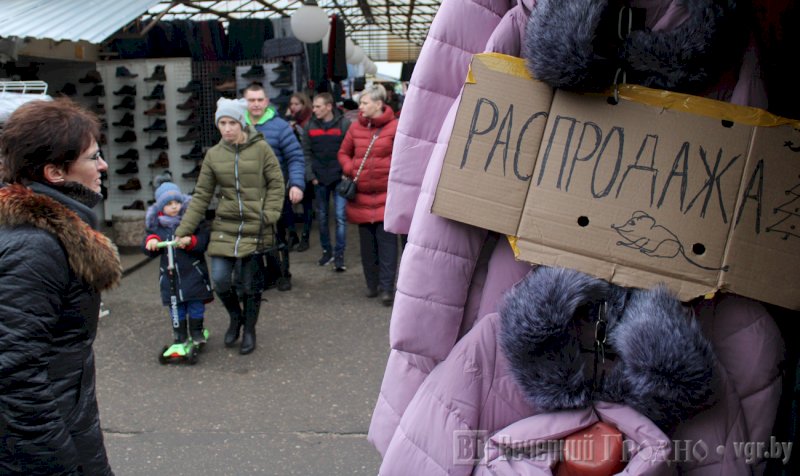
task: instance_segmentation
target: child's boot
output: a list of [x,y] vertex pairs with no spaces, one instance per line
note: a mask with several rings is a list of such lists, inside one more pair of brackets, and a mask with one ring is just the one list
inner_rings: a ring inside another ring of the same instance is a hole
[[202,347],[206,343],[206,339],[204,333],[204,321],[201,317],[200,319],[189,319],[189,330],[192,341],[196,344]]

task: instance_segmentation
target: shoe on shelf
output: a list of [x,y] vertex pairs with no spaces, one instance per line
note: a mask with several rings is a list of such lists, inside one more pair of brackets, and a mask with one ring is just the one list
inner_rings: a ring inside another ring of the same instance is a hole
[[215,90],[222,92],[223,91],[234,91],[236,88],[236,81],[233,79],[229,79],[223,81],[215,86]]
[[122,154],[117,155],[117,158],[120,159],[139,160],[139,153],[137,149],[131,148]]
[[79,83],[87,84],[88,83],[102,83],[102,78],[99,72],[95,70],[91,70],[86,73],[84,77],[79,79]]
[[292,85],[292,81],[290,73],[281,73],[274,81],[270,81],[270,85],[276,88],[284,87],[288,87]]
[[204,157],[202,149],[200,142],[196,142],[190,152],[181,156],[183,158],[188,160],[192,160],[201,159]]
[[291,72],[292,68],[292,63],[289,61],[286,61],[282,62],[277,66],[271,69],[271,71],[278,74]]
[[262,77],[266,74],[262,65],[253,65],[250,69],[241,75],[242,77],[247,78],[255,78]]
[[97,84],[92,88],[92,89],[85,93],[84,94],[83,96],[88,97],[95,97],[104,96],[105,94],[105,90],[103,85]]
[[119,104],[113,106],[113,109],[126,109],[135,110],[135,98],[132,96],[125,96]]
[[75,85],[75,84],[67,82],[64,85],[58,92],[60,94],[66,96],[75,96],[77,93],[77,89]]
[[118,121],[112,123],[113,126],[117,127],[121,127],[134,128],[134,116],[130,112],[126,112],[122,118]]
[[392,305],[393,304],[393,300],[394,298],[393,293],[383,290],[385,291],[381,291],[380,295],[380,299],[383,305],[387,307]]
[[374,298],[378,296],[378,289],[376,288],[368,288],[365,292],[365,297],[370,298]]
[[144,79],[144,81],[148,82],[155,81],[166,81],[165,66],[163,65],[156,65],[156,66],[151,76]]
[[178,92],[183,93],[188,93],[199,92],[202,86],[201,82],[197,80],[190,80],[186,85],[177,89]]
[[169,148],[168,140],[166,136],[159,136],[154,142],[150,144],[145,146],[145,149],[152,150],[160,150],[158,149],[164,150]]
[[201,164],[197,164],[190,172],[184,173],[183,172],[182,177],[188,179],[198,179],[201,168]]
[[122,134],[123,135],[113,140],[117,143],[127,143],[136,142],[137,138],[135,132],[132,130],[128,129]]
[[143,201],[141,200],[134,200],[131,204],[127,205],[125,205],[121,208],[124,210],[145,210],[145,206]]
[[116,77],[121,78],[134,78],[138,77],[138,74],[133,74],[124,66],[120,66],[116,68],[116,74],[115,72]]
[[164,88],[164,84],[157,84],[153,89],[149,95],[142,98],[145,100],[165,100]]
[[188,126],[199,125],[200,122],[198,117],[197,116],[193,110],[185,119],[177,121],[177,125]]
[[118,189],[124,191],[134,191],[141,190],[141,181],[137,178],[131,178],[124,184],[118,186]]
[[196,128],[191,128],[184,136],[177,138],[178,142],[187,142],[196,141],[200,136],[199,130]]
[[167,152],[164,151],[160,153],[157,159],[152,163],[148,164],[148,168],[169,168],[169,161]]
[[194,97],[190,97],[183,103],[176,106],[177,109],[182,110],[192,110],[196,108],[198,104],[197,103],[196,99]]
[[318,265],[321,266],[325,266],[333,262],[333,256],[331,252],[327,250],[323,250],[323,252],[322,256],[318,261]]
[[165,103],[159,101],[151,108],[143,112],[145,115],[166,116],[166,108]]
[[129,85],[124,85],[118,90],[113,92],[114,95],[119,96],[136,96],[136,87],[134,84],[133,86]]
[[119,169],[115,170],[116,173],[121,175],[138,173],[139,171],[137,163],[134,161],[128,161],[126,165]]
[[150,126],[143,128],[144,132],[163,132],[167,131],[167,127],[165,119],[158,118]]

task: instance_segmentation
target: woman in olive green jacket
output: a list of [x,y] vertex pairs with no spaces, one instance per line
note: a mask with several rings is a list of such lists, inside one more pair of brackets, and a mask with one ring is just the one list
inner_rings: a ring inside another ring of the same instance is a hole
[[[220,197],[212,227],[208,253],[211,258],[212,276],[216,292],[230,316],[230,324],[225,336],[225,345],[229,347],[234,345],[243,327],[240,354],[248,354],[256,348],[255,329],[261,298],[261,289],[254,278],[256,267],[250,255],[258,249],[271,246],[273,242],[273,226],[280,217],[285,192],[283,178],[279,163],[272,150],[261,134],[245,123],[245,105],[239,101],[220,98],[215,116],[216,124],[222,135],[222,140],[206,153],[191,203],[176,231],[182,246],[191,246],[191,235],[204,216],[218,185]],[[244,290],[241,303],[233,282],[241,283]],[[235,269],[239,272],[236,280],[231,279]]]

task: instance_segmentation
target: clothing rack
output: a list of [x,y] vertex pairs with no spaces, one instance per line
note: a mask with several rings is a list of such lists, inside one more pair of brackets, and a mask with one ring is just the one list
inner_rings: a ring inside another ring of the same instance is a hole
[[33,81],[6,81],[0,80],[0,94],[11,93],[47,95],[48,86],[46,82],[37,80]]

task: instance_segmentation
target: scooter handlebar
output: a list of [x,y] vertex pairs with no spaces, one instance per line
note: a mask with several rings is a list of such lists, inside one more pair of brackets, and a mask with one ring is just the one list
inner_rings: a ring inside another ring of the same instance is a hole
[[162,241],[157,243],[156,246],[158,248],[173,247],[178,245],[178,240],[173,240],[169,241]]

